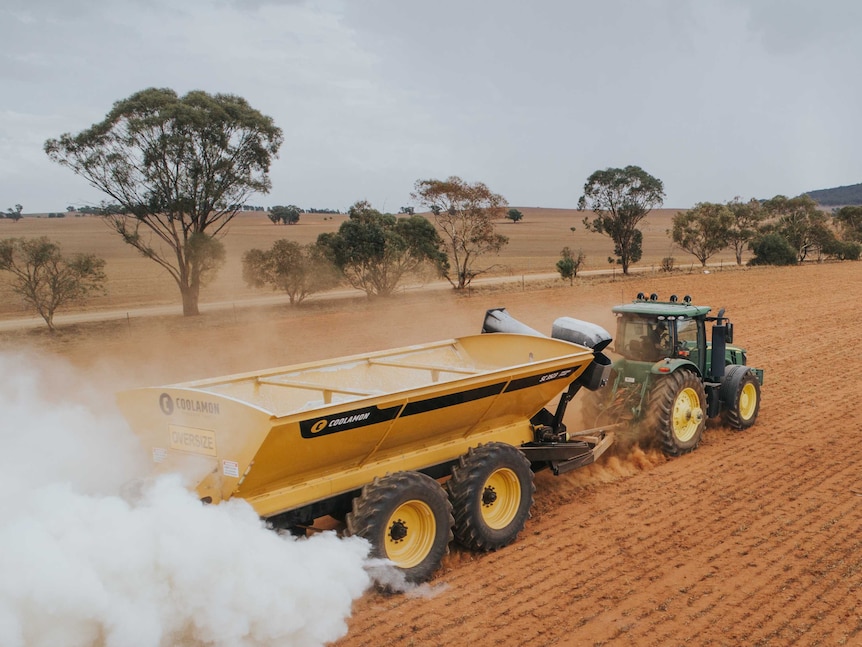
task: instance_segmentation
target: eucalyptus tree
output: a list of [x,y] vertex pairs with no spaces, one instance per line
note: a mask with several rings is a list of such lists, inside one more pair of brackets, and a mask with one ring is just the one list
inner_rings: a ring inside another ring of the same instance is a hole
[[450,264],[446,267],[443,275],[455,289],[462,289],[468,286],[475,277],[494,268],[496,264],[479,268],[478,261],[481,256],[491,253],[496,254],[508,243],[508,238],[496,232],[495,220],[505,217],[506,201],[502,196],[493,192],[482,182],[470,184],[455,175],[443,180],[417,180],[412,197],[430,210],[443,239]]
[[588,231],[609,236],[614,244],[614,252],[624,274],[628,274],[629,266],[639,261],[642,255],[642,233],[637,226],[652,209],[662,205],[665,196],[662,182],[639,167],[630,165],[623,168],[611,168],[595,171],[586,181],[583,194],[578,201],[578,210],[591,209],[595,214],[592,219],[585,217],[582,222]]
[[354,288],[364,290],[368,296],[390,296],[407,275],[419,272],[424,268],[430,268],[439,274],[444,273],[448,266],[446,254],[442,251],[443,242],[431,222],[420,215],[401,217],[382,213],[375,209],[366,201],[360,201],[349,207],[349,219],[341,224],[337,232],[327,232],[319,235],[316,244],[342,273],[346,281]]
[[759,235],[761,226],[766,216],[759,200],[753,198],[747,202],[743,202],[737,197],[727,203],[727,207],[730,211],[734,220],[733,224],[728,232],[728,243],[734,250],[737,265],[742,265],[742,256],[747,245]]
[[45,237],[35,239],[13,238],[0,240],[0,270],[12,273],[11,289],[17,294],[43,318],[51,332],[55,331],[54,318],[55,312],[64,305],[81,301],[91,293],[103,291],[106,278],[104,271],[105,260],[93,254],[77,254],[64,257],[59,245]]
[[305,245],[286,239],[281,239],[274,242],[270,249],[264,250],[254,248],[245,252],[242,257],[243,277],[247,284],[254,287],[270,287],[275,290],[280,290],[287,294],[291,305],[299,304],[312,294],[326,290],[336,286],[339,280],[337,270],[328,260],[317,245]]
[[714,203],[703,202],[684,212],[678,212],[672,219],[672,240],[684,250],[697,258],[705,268],[708,259],[729,245],[729,233],[734,221],[733,213],[726,205]]
[[270,191],[269,168],[284,138],[270,117],[263,115],[239,96],[192,91],[180,97],[171,89],[148,88],[114,104],[104,120],[74,135],[68,133],[44,143],[49,158],[67,167],[109,196],[120,209],[102,216],[124,241],[166,270],[175,281],[181,294],[184,315],[198,315],[200,288],[214,275],[225,258],[220,236],[250,195]]
[[773,230],[780,235],[795,249],[798,263],[803,263],[810,252],[818,250],[824,240],[828,239],[827,227],[828,223],[827,215],[819,209],[817,204],[809,195],[802,195],[791,198],[781,195],[777,195],[763,203],[763,209],[767,217],[774,220],[771,224]]
[[839,208],[833,212],[833,217],[835,221],[840,227],[842,231],[844,240],[849,241],[862,242],[862,206],[858,205],[850,205]]

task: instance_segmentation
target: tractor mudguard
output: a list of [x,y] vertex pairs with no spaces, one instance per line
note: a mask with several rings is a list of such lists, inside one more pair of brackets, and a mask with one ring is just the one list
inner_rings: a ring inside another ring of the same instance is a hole
[[678,358],[667,358],[654,363],[650,368],[650,374],[659,375],[668,375],[683,367],[691,371],[697,376],[702,378],[702,375],[697,365],[689,360]]

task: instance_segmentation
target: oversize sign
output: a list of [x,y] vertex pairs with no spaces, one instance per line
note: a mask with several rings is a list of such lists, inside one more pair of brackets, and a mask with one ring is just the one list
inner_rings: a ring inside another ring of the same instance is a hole
[[207,430],[185,427],[177,425],[169,425],[170,448],[174,450],[204,455],[213,457],[217,456],[215,437],[215,432]]

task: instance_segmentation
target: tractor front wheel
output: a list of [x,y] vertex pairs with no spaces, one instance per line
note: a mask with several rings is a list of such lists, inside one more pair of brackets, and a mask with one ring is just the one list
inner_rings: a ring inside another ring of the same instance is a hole
[[453,521],[450,504],[445,492],[438,482],[423,473],[404,471],[382,477],[363,487],[362,492],[354,501],[352,512],[348,513],[346,520],[348,534],[364,537],[372,544],[372,556],[390,560],[403,572],[408,582],[416,583],[428,580],[439,567],[451,541]]
[[727,368],[725,376],[721,386],[720,397],[725,406],[724,420],[730,427],[741,430],[749,428],[754,424],[759,411],[760,399],[760,382],[756,376],[749,367],[742,365],[735,365]]
[[689,370],[678,370],[667,376],[659,379],[650,391],[647,416],[647,422],[654,431],[664,453],[671,456],[677,456],[690,452],[696,448],[700,441],[706,424],[706,397],[703,385],[699,377]]
[[496,550],[513,542],[524,526],[530,515],[534,492],[533,473],[529,461],[518,448],[504,443],[492,442],[469,450],[452,470],[452,476],[447,485],[454,512],[454,534],[459,543],[474,550],[491,551]]

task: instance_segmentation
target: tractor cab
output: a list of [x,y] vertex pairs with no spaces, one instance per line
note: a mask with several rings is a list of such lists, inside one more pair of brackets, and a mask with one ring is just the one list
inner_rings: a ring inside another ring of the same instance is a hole
[[[706,321],[714,321],[723,327],[723,342],[732,342],[732,326],[723,316],[723,311],[716,317],[708,317],[711,307],[692,305],[690,296],[685,296],[681,302],[675,294],[666,302],[659,302],[655,293],[646,298],[642,292],[634,302],[612,308],[617,317],[617,331],[614,351],[625,359],[634,362],[655,363],[664,360],[682,360],[693,364],[702,376],[710,373],[712,343],[707,338]],[[727,346],[721,350],[726,354],[730,353],[721,364],[744,364],[744,350]]]

